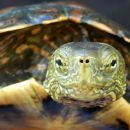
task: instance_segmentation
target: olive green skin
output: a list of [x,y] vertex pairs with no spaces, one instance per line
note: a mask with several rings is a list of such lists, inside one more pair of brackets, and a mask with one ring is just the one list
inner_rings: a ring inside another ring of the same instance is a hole
[[104,43],[95,43],[89,42],[85,41],[87,42],[74,42],[68,43],[62,46],[55,51],[49,63],[47,71],[47,74],[44,82],[43,85],[46,91],[51,95],[52,99],[53,99],[58,102],[67,103],[73,105],[79,105],[82,107],[93,107],[98,106],[103,107],[118,99],[124,95],[126,88],[126,78],[125,63],[123,58],[119,52],[111,46]]

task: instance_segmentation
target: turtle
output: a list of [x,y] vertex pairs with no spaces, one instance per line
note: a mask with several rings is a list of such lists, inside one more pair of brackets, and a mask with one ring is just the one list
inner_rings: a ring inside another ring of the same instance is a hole
[[61,2],[57,3],[44,3],[19,7],[14,7],[6,9],[0,11],[0,91],[0,130],[49,130],[73,130],[71,129],[80,130],[125,130],[130,129],[130,106],[129,101],[130,57],[130,33],[119,25],[98,13],[82,5],[75,3]]

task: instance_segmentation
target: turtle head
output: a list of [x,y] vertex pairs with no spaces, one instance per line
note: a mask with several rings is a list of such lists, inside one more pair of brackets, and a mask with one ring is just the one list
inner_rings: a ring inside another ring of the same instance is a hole
[[124,60],[121,54],[116,49],[109,45],[104,43],[97,43],[95,44],[91,42],[72,42],[63,45],[54,52],[48,66],[48,69],[44,83],[43,83],[46,90],[55,101],[61,102],[67,104],[72,104],[77,105],[83,107],[91,107],[100,106],[102,107],[116,100],[122,96],[125,92],[126,86],[126,80],[125,65]]

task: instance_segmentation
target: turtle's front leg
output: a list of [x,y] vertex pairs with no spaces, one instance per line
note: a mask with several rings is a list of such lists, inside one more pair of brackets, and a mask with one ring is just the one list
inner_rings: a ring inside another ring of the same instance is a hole
[[[36,80],[32,78],[22,82],[7,86],[8,87],[4,87],[0,89],[0,106],[6,106],[11,104],[12,105],[13,105],[21,110],[22,110],[27,113],[29,113],[30,110],[34,110],[36,113],[36,110],[39,114],[40,112],[43,108],[42,107],[42,103],[43,99],[47,98],[48,94],[44,91],[43,86],[40,85]],[[31,111],[31,115],[35,113]]]
[[[117,119],[119,119],[127,124],[129,129],[130,130],[130,104],[123,98],[122,98],[119,100],[119,106],[117,110]],[[117,105],[118,105],[117,103],[116,105],[115,103],[115,108],[116,106]],[[114,108],[114,103],[113,106]]]
[[119,120],[127,124],[129,129],[130,130],[130,105],[124,98],[120,98],[120,99],[113,103],[109,106],[105,108],[101,111],[97,113],[95,118],[97,119],[95,120],[100,120],[101,122],[111,126],[112,125],[119,125],[119,121],[118,123]]

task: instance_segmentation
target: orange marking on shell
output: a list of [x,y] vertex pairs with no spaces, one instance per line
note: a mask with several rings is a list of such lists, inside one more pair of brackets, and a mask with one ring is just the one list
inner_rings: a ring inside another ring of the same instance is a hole
[[56,44],[54,43],[56,42],[49,42],[49,43],[51,46],[52,47],[55,49],[57,49],[58,48]]
[[75,22],[80,23],[81,21],[81,19],[83,15],[81,14],[83,14],[83,10],[73,10],[72,12],[71,10],[71,15],[69,16],[70,18],[71,19]]
[[2,64],[7,64],[9,60],[9,57],[4,57],[1,61]]
[[4,41],[0,41],[0,45],[3,45],[4,43]]
[[33,34],[31,35],[36,35],[37,34],[42,30],[41,27],[35,27],[37,28],[33,29],[31,33]]
[[43,41],[47,41],[45,42],[48,43],[52,48],[57,49],[58,48],[56,44],[54,43],[56,42],[51,41],[51,39],[49,35],[44,35],[43,37]]
[[64,36],[64,41],[69,41],[69,40],[71,36],[69,34]]
[[49,35],[46,35],[46,33],[43,37],[43,41],[50,41],[50,39]]
[[[14,33],[9,35],[8,35],[2,39],[3,44],[6,43],[11,43],[13,40]],[[0,31],[1,31],[1,30],[0,29]]]
[[41,53],[40,51],[41,56],[45,57],[49,59],[50,55],[50,53],[42,49],[41,48]]
[[26,36],[23,34],[19,36],[18,37],[18,41],[23,40],[23,38]]
[[5,51],[1,52],[0,53],[0,58],[7,57],[8,53]]
[[70,19],[75,22],[78,23],[80,23],[81,22],[81,18],[79,16],[79,18],[74,16],[70,16]]
[[20,45],[18,48],[17,48],[15,52],[17,53],[15,54],[20,54],[21,53],[27,49],[29,48],[29,46],[25,44]]
[[19,56],[20,59],[24,59],[24,57],[22,54],[20,55]]
[[36,47],[38,46],[33,45],[29,45],[29,49],[30,47],[34,52],[39,53],[40,53],[40,48]]
[[0,14],[3,14],[9,11],[10,11],[16,7],[8,7],[8,8],[0,10]]
[[125,55],[126,61],[130,63],[130,59],[129,55]]

